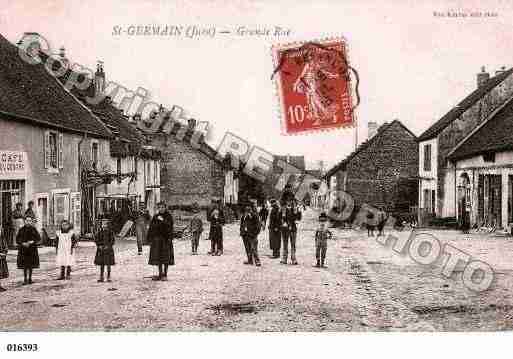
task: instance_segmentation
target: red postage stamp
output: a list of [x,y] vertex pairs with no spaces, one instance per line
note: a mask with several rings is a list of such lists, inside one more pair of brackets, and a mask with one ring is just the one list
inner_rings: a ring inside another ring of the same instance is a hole
[[281,109],[282,127],[284,134],[298,134],[317,130],[321,130],[351,126],[353,125],[353,109],[351,92],[350,67],[348,63],[346,43],[344,39],[337,38],[322,41],[273,46],[273,56],[275,67],[273,75],[277,86]]

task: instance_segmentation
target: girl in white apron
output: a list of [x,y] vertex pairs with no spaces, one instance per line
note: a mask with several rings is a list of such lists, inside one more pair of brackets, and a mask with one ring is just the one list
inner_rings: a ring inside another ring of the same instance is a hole
[[71,229],[71,225],[68,220],[63,220],[61,224],[61,230],[57,231],[56,254],[56,265],[60,267],[61,271],[60,278],[59,276],[58,280],[70,279],[71,273],[71,266],[75,265],[74,248],[77,242],[77,238]]

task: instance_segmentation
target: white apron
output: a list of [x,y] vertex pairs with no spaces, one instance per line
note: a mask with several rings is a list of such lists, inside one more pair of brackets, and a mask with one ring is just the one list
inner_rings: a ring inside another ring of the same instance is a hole
[[73,234],[72,230],[67,233],[62,233],[59,231],[56,233],[59,239],[58,244],[56,260],[56,266],[73,266],[75,263],[75,259],[74,252],[72,255],[72,238]]

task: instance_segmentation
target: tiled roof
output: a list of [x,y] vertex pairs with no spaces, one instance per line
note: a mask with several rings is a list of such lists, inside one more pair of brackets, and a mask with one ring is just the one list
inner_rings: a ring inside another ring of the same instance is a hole
[[400,126],[407,130],[414,138],[416,137],[411,131],[398,120],[395,120],[390,123],[385,123],[379,127],[376,134],[371,138],[361,143],[357,148],[357,149],[350,154],[344,159],[337,164],[329,170],[328,170],[324,176],[326,178],[331,176],[340,169],[344,167],[358,154],[362,151],[366,150],[369,146],[380,138],[389,129],[395,126]]
[[449,157],[452,160],[462,159],[485,153],[507,150],[513,150],[513,99],[511,99],[485,123],[454,151]]
[[62,86],[57,80],[46,71],[43,64],[32,65],[27,63],[19,56],[17,47],[0,35],[0,112],[12,119],[37,123],[43,126],[56,128],[69,131],[87,133],[93,137],[110,138],[112,134],[107,127]]
[[[133,126],[128,122],[128,118],[123,115],[122,111],[115,107],[109,96],[105,97],[100,103],[96,104],[87,101],[88,97],[94,97],[95,93],[95,88],[94,79],[91,79],[89,86],[85,89],[80,89],[74,86],[70,91],[82,104],[88,108],[112,131],[115,138],[111,139],[110,150],[112,155],[118,157],[123,157],[133,155],[139,153],[144,142],[144,136]],[[69,70],[59,77],[59,81],[63,84],[67,82],[73,71]],[[49,56],[45,53],[41,51],[40,55],[43,60]],[[81,80],[79,76],[87,76],[87,74],[75,74],[80,82]],[[53,64],[59,66],[58,61]]]
[[491,78],[465,98],[456,106],[448,112],[445,115],[419,136],[418,141],[422,141],[430,139],[436,136],[455,120],[461,116],[468,109],[503,81],[511,74],[513,73],[513,68],[512,68]]

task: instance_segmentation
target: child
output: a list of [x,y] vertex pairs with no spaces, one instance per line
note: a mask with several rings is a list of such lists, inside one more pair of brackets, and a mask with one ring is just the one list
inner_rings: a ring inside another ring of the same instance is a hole
[[193,203],[193,209],[194,215],[190,222],[189,229],[192,235],[191,240],[192,251],[192,255],[197,255],[198,253],[199,240],[200,236],[203,231],[203,223],[199,213],[199,207],[197,203]]
[[[8,247],[2,227],[0,226],[0,279],[3,279],[8,278],[9,274],[8,269],[6,257],[8,251]],[[3,292],[7,290],[0,285],[0,292]]]
[[32,272],[34,268],[39,268],[40,265],[38,252],[38,245],[41,241],[41,237],[36,229],[33,225],[33,218],[29,216],[25,217],[25,222],[24,226],[20,228],[17,234],[16,241],[18,245],[18,250],[17,265],[19,269],[23,269],[24,273],[24,280],[23,285],[32,284]]
[[71,266],[75,264],[74,248],[77,242],[77,238],[71,229],[72,228],[71,223],[67,220],[63,220],[61,223],[61,230],[57,232],[56,251],[56,265],[61,268],[61,273],[58,280],[70,279],[71,271]]
[[94,264],[100,266],[100,278],[97,282],[104,282],[104,278],[105,266],[107,267],[107,282],[111,282],[110,276],[111,274],[111,266],[116,264],[115,263],[114,251],[113,247],[115,240],[114,233],[110,227],[110,221],[105,218],[101,220],[101,227],[100,231],[96,234],[95,242],[97,246],[97,250],[94,262]]
[[317,261],[315,267],[321,267],[326,268],[325,264],[325,260],[327,248],[327,240],[332,237],[332,233],[326,228],[327,216],[325,213],[321,213],[319,217],[319,227],[315,234],[316,256]]

